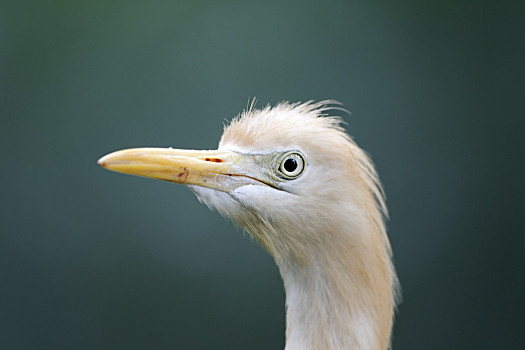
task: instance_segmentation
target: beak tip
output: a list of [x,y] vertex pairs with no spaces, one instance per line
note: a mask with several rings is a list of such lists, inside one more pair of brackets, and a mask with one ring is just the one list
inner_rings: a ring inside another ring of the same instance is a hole
[[104,168],[106,168],[107,164],[106,159],[105,161],[106,156],[102,157],[97,161],[98,165]]

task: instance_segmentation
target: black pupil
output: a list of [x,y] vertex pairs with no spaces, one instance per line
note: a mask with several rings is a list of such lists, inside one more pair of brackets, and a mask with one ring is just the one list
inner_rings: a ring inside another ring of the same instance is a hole
[[284,169],[288,172],[292,172],[296,170],[298,165],[296,160],[292,158],[288,158],[284,163]]

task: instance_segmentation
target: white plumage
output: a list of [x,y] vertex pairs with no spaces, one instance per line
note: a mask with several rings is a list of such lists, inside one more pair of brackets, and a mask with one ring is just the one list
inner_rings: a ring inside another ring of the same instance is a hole
[[338,117],[324,116],[332,101],[284,104],[259,110],[250,108],[226,126],[217,151],[187,151],[168,149],[134,149],[115,152],[102,158],[99,163],[110,170],[156,178],[188,185],[201,201],[247,230],[275,258],[285,285],[287,318],[286,350],[352,349],[385,350],[389,345],[397,285],[395,272],[391,262],[391,251],[383,220],[386,213],[383,192],[374,168],[368,157],[343,130]]

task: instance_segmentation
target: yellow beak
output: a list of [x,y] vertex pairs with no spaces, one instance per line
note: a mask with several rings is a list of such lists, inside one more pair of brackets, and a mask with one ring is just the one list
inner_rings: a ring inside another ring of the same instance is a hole
[[136,148],[117,151],[100,158],[98,164],[107,169],[118,172],[163,180],[186,185],[194,185],[211,188],[219,191],[228,192],[238,187],[249,184],[261,184],[261,181],[242,173],[236,163],[242,159],[243,155],[234,152],[224,151],[206,151],[182,150],[167,148]]

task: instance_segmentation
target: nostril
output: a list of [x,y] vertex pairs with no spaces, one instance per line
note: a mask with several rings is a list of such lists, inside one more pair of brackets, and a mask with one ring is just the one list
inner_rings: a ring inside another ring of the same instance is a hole
[[205,158],[205,161],[215,162],[219,163],[224,161],[223,160],[219,158]]

